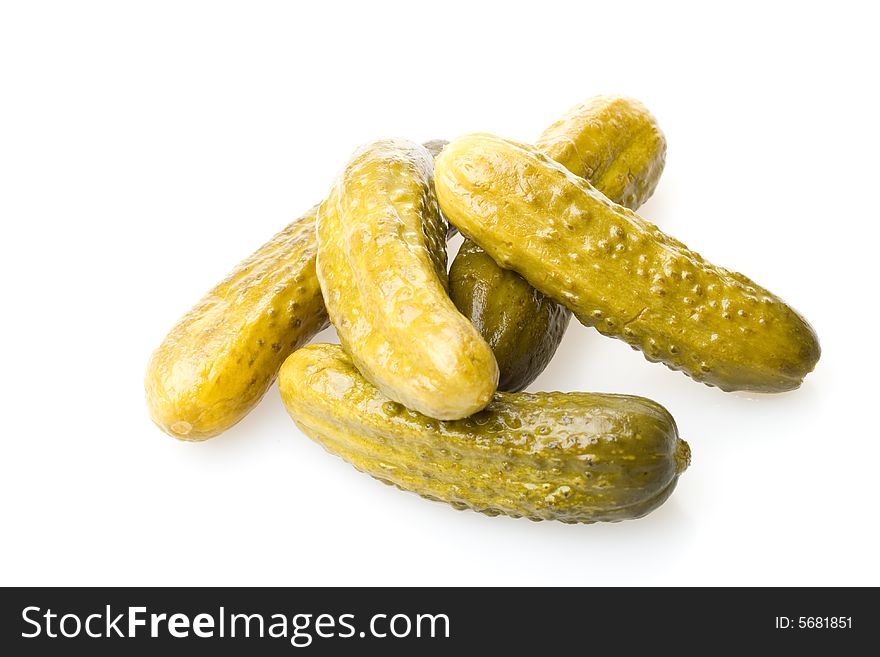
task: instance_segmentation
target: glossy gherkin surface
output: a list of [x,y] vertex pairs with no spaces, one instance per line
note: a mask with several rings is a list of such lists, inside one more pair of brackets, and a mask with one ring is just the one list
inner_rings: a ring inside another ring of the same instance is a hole
[[577,177],[533,147],[485,134],[465,136],[449,144],[437,160],[436,191],[446,217],[504,267],[514,269],[539,290],[571,309],[581,322],[643,351],[649,360],[660,361],[698,380],[724,389],[778,392],[797,388],[821,356],[817,337],[808,323],[778,297],[741,274],[714,265],[629,210],[608,200],[584,179]]
[[635,210],[652,196],[665,165],[666,140],[655,119],[643,104],[634,99],[618,96],[596,96],[572,108],[559,120],[546,129],[536,143],[535,147],[576,175],[587,179],[604,195],[619,204]]
[[[274,379],[283,358],[329,324],[316,273],[317,240],[315,222],[318,205],[293,222],[237,267],[174,326],[152,357],[145,378],[147,402],[151,417],[166,433],[183,440],[203,440],[217,435],[237,422],[255,406]],[[424,145],[434,157],[447,142],[435,139]]]
[[499,267],[486,252],[465,238],[450,269],[450,295],[457,308],[471,321],[491,347],[499,367],[498,390],[514,392],[524,389],[546,368],[562,339],[571,317],[570,311],[535,289],[516,272]]
[[[538,291],[516,272],[502,268],[477,245],[466,238],[450,269],[450,294],[458,309],[471,320],[493,349],[500,370],[499,391],[518,391],[527,387],[548,365],[564,335],[570,320],[570,311]],[[574,174],[588,179],[607,197],[635,210],[651,196],[662,172],[666,154],[666,141],[655,119],[641,103],[630,98],[615,96],[597,96],[572,108],[564,117],[549,127],[537,142],[539,149],[568,168]]]
[[144,379],[148,407],[152,420],[169,435],[185,440],[203,440],[219,434],[237,422],[257,403],[274,380],[280,365],[289,354],[326,326],[328,321],[316,275],[315,207],[286,227],[235,269],[175,325],[152,356]]
[[471,323],[459,313],[447,294],[446,249],[446,225],[440,213],[433,188],[433,160],[427,148],[404,140],[382,140],[358,149],[337,179],[326,201],[320,207],[317,220],[318,250],[317,271],[327,310],[341,341],[362,374],[392,399],[429,416],[441,419],[461,419],[481,409],[490,401],[497,384],[498,370],[492,351]]
[[279,390],[288,412],[304,433],[360,470],[397,487],[456,506],[489,514],[578,523],[621,520],[643,516],[666,500],[691,459],[688,445],[678,438],[675,421],[663,407],[647,399],[622,395],[579,393],[497,393],[485,409],[468,418],[454,421],[439,421],[409,410],[388,398],[361,376],[351,359],[339,345],[312,344],[287,358],[279,374]]

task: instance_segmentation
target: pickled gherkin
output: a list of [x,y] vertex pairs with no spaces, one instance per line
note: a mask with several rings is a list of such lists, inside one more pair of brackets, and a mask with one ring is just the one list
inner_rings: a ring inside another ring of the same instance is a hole
[[[152,356],[145,377],[146,399],[151,418],[166,433],[181,440],[198,441],[218,435],[238,422],[257,404],[273,381],[284,358],[329,324],[316,273],[316,206],[285,228],[238,266],[175,325]],[[424,145],[435,156],[447,142],[435,139]]]
[[560,120],[545,130],[535,144],[536,148],[577,176],[588,179],[604,196],[635,211],[651,197],[661,176],[665,164],[666,140],[655,119],[643,104],[634,99],[618,96],[596,96],[570,109]]
[[319,208],[317,223],[318,247],[317,272],[328,313],[340,339],[361,373],[391,399],[437,419],[459,419],[477,412],[490,401],[498,380],[498,369],[491,349],[471,323],[458,312],[447,293],[446,251],[445,242],[447,228],[439,210],[433,188],[433,159],[424,146],[403,140],[381,140],[359,149],[338,177],[326,201]]
[[215,436],[235,424],[254,407],[274,381],[282,360],[329,324],[316,274],[315,206],[280,232],[237,267],[174,326],[151,357],[145,377],[145,388],[148,407],[152,420],[168,434],[181,440],[198,441]]
[[742,390],[780,392],[797,388],[819,359],[821,348],[811,326],[782,300],[743,275],[715,266],[631,211],[607,199],[591,185],[533,147],[485,134],[465,136],[449,144],[437,159],[436,190],[445,216],[503,267],[517,271],[537,289],[572,310],[580,321],[602,333],[625,341],[648,357],[725,391]]
[[449,271],[450,295],[457,308],[471,321],[492,349],[499,368],[498,390],[516,392],[525,388],[542,372],[553,357],[567,329],[571,316],[569,310],[538,291],[516,272],[499,267],[486,252],[466,238],[462,243]]
[[467,419],[438,421],[407,409],[387,397],[362,377],[349,356],[339,345],[312,344],[294,353],[284,363],[279,374],[279,392],[290,415],[305,434],[358,469],[402,489],[456,506],[489,514],[578,523],[639,518],[664,503],[691,460],[689,446],[678,437],[675,421],[663,407],[647,399],[623,395],[580,393],[496,393],[490,405]]
[[[477,245],[466,238],[450,268],[450,294],[458,309],[471,320],[493,349],[500,370],[499,391],[518,391],[524,389],[546,368],[565,334],[571,315],[569,310],[536,290],[516,272],[502,268]],[[537,143],[539,149],[568,168],[574,174],[588,179],[609,198],[635,210],[651,196],[663,169],[667,143],[654,118],[642,104],[630,98],[613,96],[597,96],[575,107],[545,131]]]

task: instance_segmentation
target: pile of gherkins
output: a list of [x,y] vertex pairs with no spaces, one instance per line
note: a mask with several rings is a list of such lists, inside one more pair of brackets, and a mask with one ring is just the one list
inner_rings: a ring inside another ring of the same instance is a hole
[[[691,458],[671,415],[656,402],[635,396],[579,392],[522,392],[551,360],[572,317],[699,381],[729,391],[781,392],[797,388],[819,359],[820,348],[812,327],[781,299],[743,275],[712,264],[633,212],[652,195],[664,166],[666,141],[653,116],[638,102],[624,97],[596,97],[572,109],[544,132],[533,146],[482,133],[423,145],[395,138],[359,147],[334,182],[327,197],[243,262],[177,323],[153,355],[145,379],[151,419],[167,433],[183,440],[205,440],[233,426],[257,403],[276,378],[288,413],[304,433],[369,475],[426,497],[486,513],[570,522],[612,521],[642,516],[663,503]],[[447,273],[446,240],[455,228],[466,238]],[[331,321],[342,343],[304,345]]]

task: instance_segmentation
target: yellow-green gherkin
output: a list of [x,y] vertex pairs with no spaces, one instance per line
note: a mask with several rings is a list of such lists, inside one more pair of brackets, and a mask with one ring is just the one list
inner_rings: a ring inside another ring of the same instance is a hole
[[[450,269],[450,294],[458,309],[471,320],[493,349],[500,371],[499,390],[518,391],[528,386],[548,365],[564,335],[571,316],[570,311],[536,290],[516,272],[502,268],[476,244],[465,239]],[[536,144],[539,149],[568,168],[573,174],[589,179],[598,190],[613,200],[635,210],[651,196],[663,169],[666,150],[665,138],[652,114],[638,101],[620,96],[598,96],[576,106],[546,130]]]
[[776,392],[797,388],[821,355],[817,337],[808,323],[778,297],[742,275],[713,265],[630,210],[611,202],[584,179],[579,178],[535,148],[490,135],[480,134],[463,137],[449,144],[437,159],[436,190],[445,217],[505,267],[515,270],[539,290],[572,310],[581,322],[643,351],[649,360],[660,361],[698,380],[724,389]]
[[382,140],[358,149],[337,179],[326,201],[320,207],[317,220],[318,250],[317,271],[329,315],[342,342],[363,375],[392,399],[429,416],[441,419],[461,419],[481,409],[489,402],[498,382],[498,370],[492,351],[471,323],[457,311],[447,292],[446,255],[446,225],[439,211],[433,187],[433,159],[424,146],[403,140]]
[[616,96],[596,96],[572,108],[559,120],[545,130],[535,144],[536,148],[577,176],[587,179],[604,195],[619,204],[635,210],[652,196],[665,165],[666,140],[655,119],[643,104],[631,98]]
[[361,376],[350,358],[339,345],[314,344],[297,351],[286,360],[279,374],[279,389],[286,408],[300,429],[327,449],[373,477],[428,498],[489,514],[578,523],[621,520],[643,516],[665,502],[691,458],[687,444],[679,438],[674,420],[663,407],[647,399],[622,395],[579,393],[497,393],[488,407],[466,419],[441,422],[407,409],[388,398]]
[[[235,424],[254,407],[274,380],[278,369],[286,356],[329,324],[316,273],[317,240],[315,222],[317,205],[293,222],[238,266],[175,325],[151,358],[145,378],[147,405],[153,421],[168,434],[183,440],[198,441],[215,436]],[[424,145],[435,156],[447,142],[434,139]]]
[[329,324],[316,275],[315,207],[293,222],[238,266],[175,325],[152,356],[144,379],[148,408],[153,421],[168,434],[183,440],[204,440],[220,433],[235,424],[257,403],[274,380],[280,365],[288,355]]

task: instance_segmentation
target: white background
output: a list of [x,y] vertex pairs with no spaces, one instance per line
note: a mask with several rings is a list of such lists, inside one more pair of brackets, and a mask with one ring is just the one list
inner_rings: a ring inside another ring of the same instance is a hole
[[[880,470],[878,324],[878,45],[870,3],[737,3],[729,9],[633,2],[445,2],[440,3],[242,2],[6,2],[0,10],[0,216],[2,223],[2,454],[0,458],[0,584],[331,585],[879,584],[877,519]],[[647,361],[624,345],[574,323],[552,364],[531,389],[623,391],[655,398],[672,412],[693,450],[693,464],[669,502],[645,519],[610,525],[571,526],[462,513],[382,485],[328,454],[296,430],[273,388],[253,413],[223,436],[203,444],[178,443],[150,424],[141,384],[148,357],[174,322],[234,265],[325,194],[333,176],[358,144],[388,135],[424,140],[486,130],[529,142],[571,105],[596,93],[625,93],[643,100],[656,115],[669,141],[667,167],[656,194],[641,213],[716,263],[744,272],[786,299],[809,319],[822,339],[823,359],[800,391],[778,396],[721,393]]]

